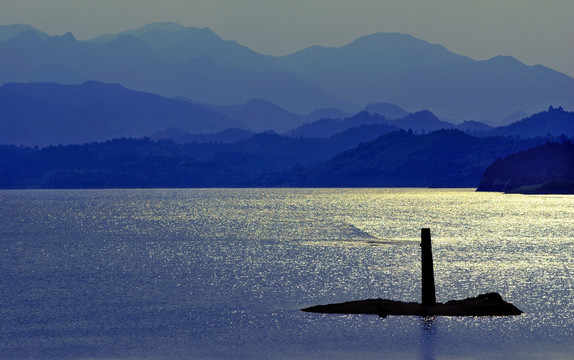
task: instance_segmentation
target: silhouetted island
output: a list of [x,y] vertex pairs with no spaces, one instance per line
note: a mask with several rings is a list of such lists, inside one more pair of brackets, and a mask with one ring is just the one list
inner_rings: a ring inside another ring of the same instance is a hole
[[460,300],[452,300],[445,303],[438,302],[433,305],[424,305],[420,303],[410,302],[406,302],[384,299],[371,299],[332,304],[324,305],[319,305],[302,309],[302,311],[320,313],[347,314],[375,314],[383,317],[390,315],[438,316],[498,316],[519,315],[524,313],[515,306],[503,300],[500,294],[496,293],[490,293]]
[[452,300],[445,303],[436,302],[435,292],[430,229],[423,227],[421,236],[422,270],[422,303],[397,301],[385,299],[371,299],[323,305],[312,306],[300,310],[307,312],[341,314],[374,314],[384,317],[391,315],[436,316],[502,316],[519,315],[524,313],[515,306],[503,300],[499,293],[489,293],[461,300]]

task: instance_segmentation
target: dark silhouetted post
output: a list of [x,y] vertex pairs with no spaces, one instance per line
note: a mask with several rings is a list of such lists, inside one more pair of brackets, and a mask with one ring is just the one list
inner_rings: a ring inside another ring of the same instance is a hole
[[421,228],[421,243],[422,265],[422,305],[436,305],[436,300],[434,278],[432,251],[430,228]]

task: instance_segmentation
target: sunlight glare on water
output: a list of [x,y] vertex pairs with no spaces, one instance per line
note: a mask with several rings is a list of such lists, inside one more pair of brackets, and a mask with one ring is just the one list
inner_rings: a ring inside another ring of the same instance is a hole
[[[566,359],[574,355],[574,196],[531,196],[479,193],[466,189],[196,189],[178,190],[0,191],[0,305],[0,358],[44,358],[249,359],[253,358],[302,359],[316,358],[471,359]],[[440,302],[496,291],[526,313],[518,317],[486,318],[439,317],[428,321],[415,317],[337,316],[302,313],[300,307],[326,303],[379,297],[407,301],[420,301],[420,228],[431,227],[437,296]]]

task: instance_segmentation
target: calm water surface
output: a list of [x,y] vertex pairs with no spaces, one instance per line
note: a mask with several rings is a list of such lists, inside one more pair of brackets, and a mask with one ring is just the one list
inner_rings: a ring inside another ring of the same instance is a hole
[[[574,351],[574,196],[529,196],[480,193],[464,189],[435,190],[423,189],[261,189],[239,190],[195,190],[0,191],[0,359],[485,359],[573,359]],[[299,312],[299,308],[318,304],[378,297],[417,302],[420,297],[420,227],[431,227],[438,302],[495,291],[527,313],[518,317],[474,318],[437,318],[322,315]]]

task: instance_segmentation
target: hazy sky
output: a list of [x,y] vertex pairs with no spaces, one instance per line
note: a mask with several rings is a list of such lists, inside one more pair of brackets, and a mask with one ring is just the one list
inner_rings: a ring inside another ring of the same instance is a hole
[[380,32],[397,32],[406,33],[433,43],[440,43],[452,51],[479,60],[498,55],[512,55],[528,65],[541,64],[574,76],[574,0],[281,0],[42,0],[0,0],[0,24],[25,23],[51,34],[71,32],[79,39],[86,39],[105,33],[113,33],[139,27],[149,22],[172,21],[188,26],[209,27],[223,38],[237,41],[261,53],[281,55],[313,45],[337,46],[345,44],[360,36]]

